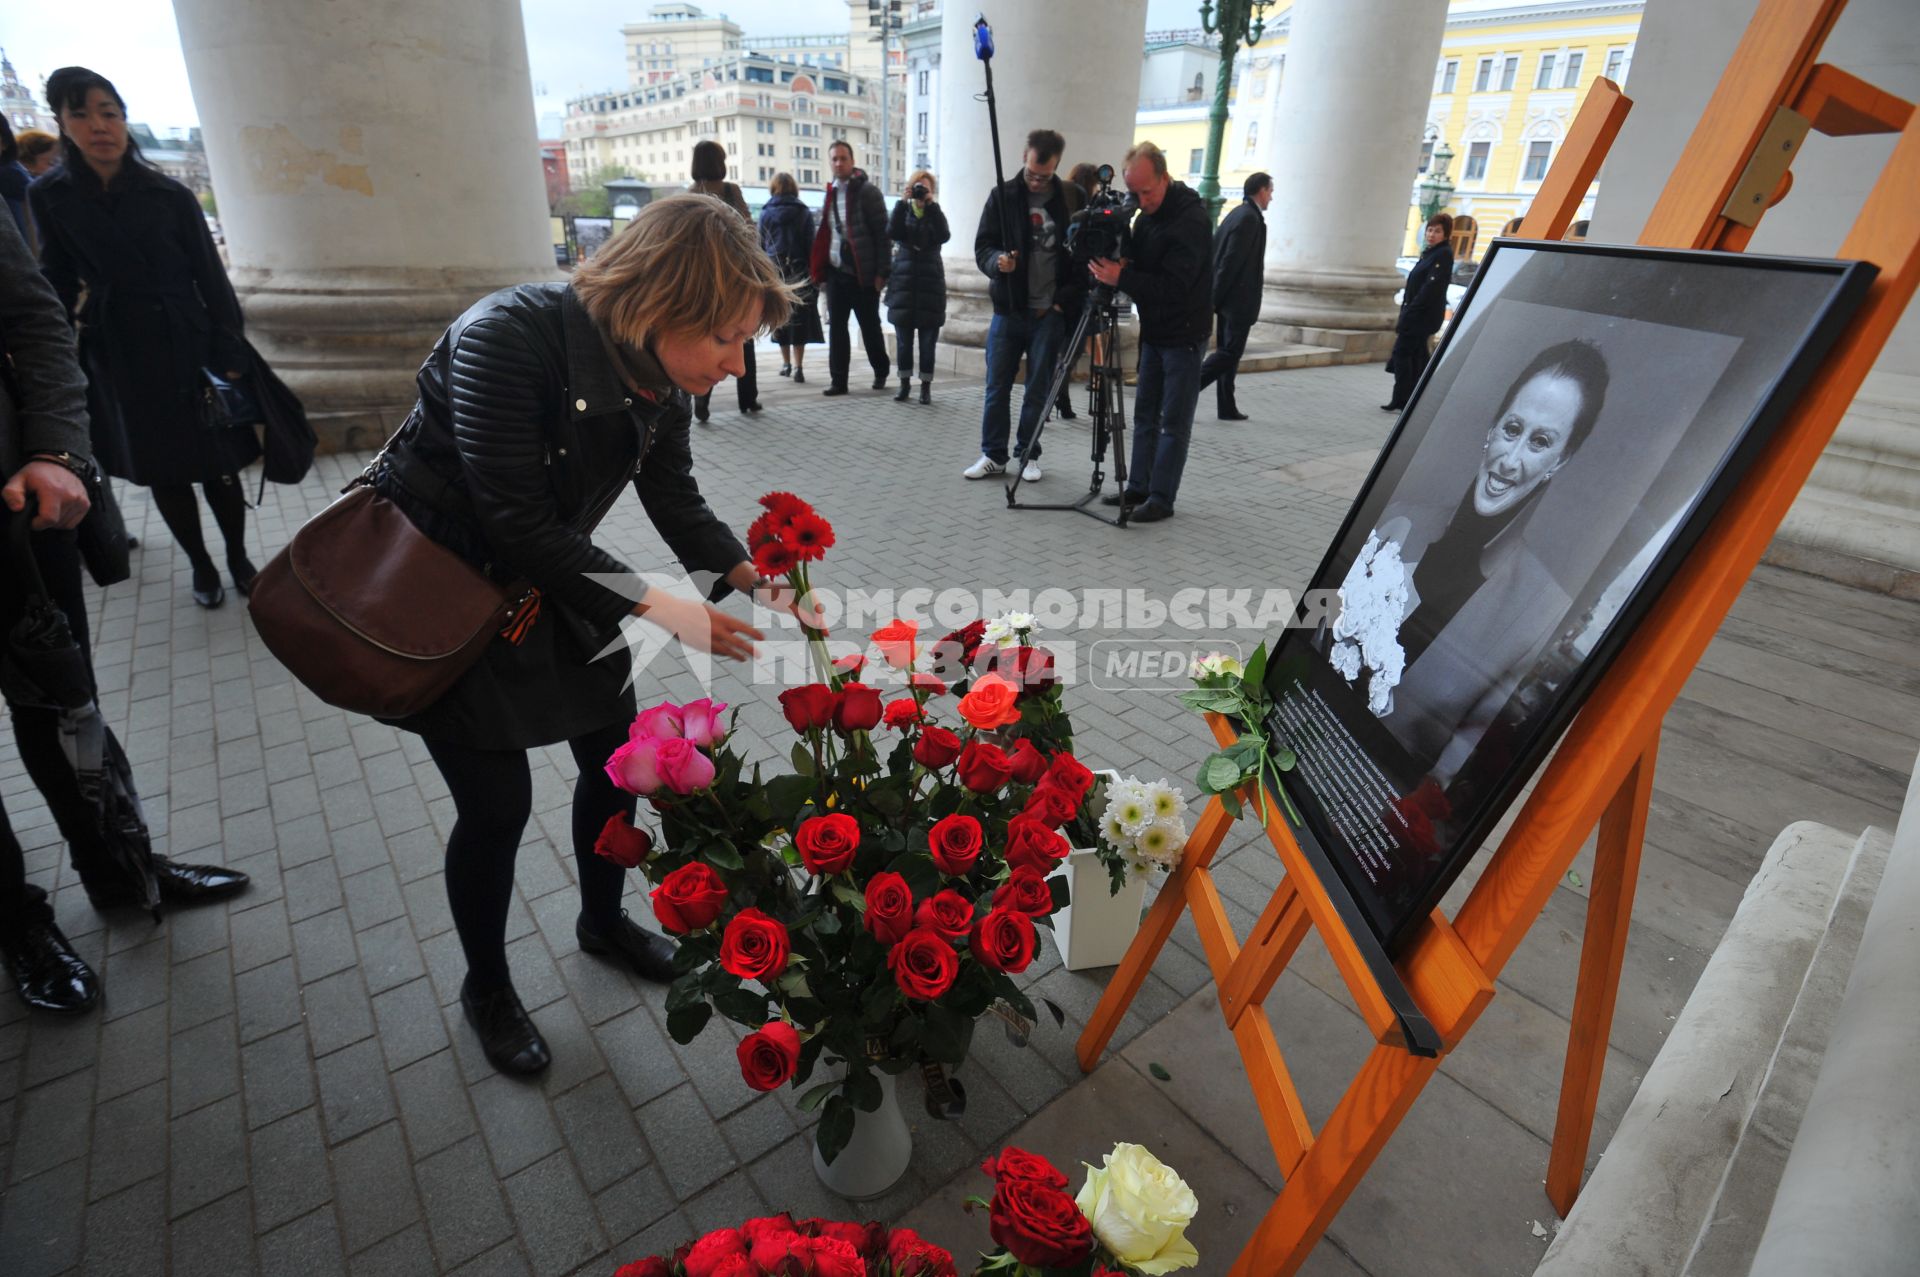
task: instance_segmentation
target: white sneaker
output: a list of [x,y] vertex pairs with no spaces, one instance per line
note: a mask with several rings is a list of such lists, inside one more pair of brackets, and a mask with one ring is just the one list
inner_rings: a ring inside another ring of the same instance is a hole
[[1037,461],[1028,460],[1021,473],[1022,482],[1032,483],[1040,481],[1043,477],[1043,472]]
[[971,465],[961,472],[966,479],[977,480],[1003,474],[1006,468],[1004,464],[996,462],[983,454]]

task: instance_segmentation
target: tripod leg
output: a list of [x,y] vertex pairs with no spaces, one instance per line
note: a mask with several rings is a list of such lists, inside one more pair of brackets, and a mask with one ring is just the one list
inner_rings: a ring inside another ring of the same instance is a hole
[[[1032,434],[1010,464],[1006,493],[1009,507],[1015,506],[1018,488],[1031,451],[1039,442],[1046,423],[1050,419],[1061,388],[1077,361],[1095,317],[1094,305],[1089,301],[1067,343],[1063,356],[1058,360],[1045,388],[1046,397]],[[1028,374],[1028,384],[1023,400],[1023,413],[1027,400],[1025,396],[1033,393],[1033,371],[1030,367]]]

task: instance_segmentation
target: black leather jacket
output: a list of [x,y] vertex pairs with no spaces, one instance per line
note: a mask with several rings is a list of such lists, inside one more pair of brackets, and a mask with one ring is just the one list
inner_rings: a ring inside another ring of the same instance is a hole
[[[376,469],[375,487],[402,507],[422,530],[501,581],[524,579],[599,631],[611,631],[634,606],[639,585],[626,595],[588,579],[587,573],[628,573],[633,570],[593,543],[590,534],[631,480],[650,520],[690,574],[723,574],[749,557],[743,546],[705,502],[692,475],[689,398],[659,377],[636,390],[623,381],[613,353],[567,284],[547,283],[506,288],[479,301],[449,327],[418,373],[419,400]],[[714,599],[727,591],[723,581],[709,591]]]

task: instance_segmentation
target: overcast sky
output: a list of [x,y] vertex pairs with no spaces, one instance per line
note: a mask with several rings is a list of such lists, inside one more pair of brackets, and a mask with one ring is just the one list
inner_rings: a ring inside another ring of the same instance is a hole
[[[169,0],[96,0],[76,11],[46,0],[8,0],[0,20],[0,44],[30,90],[37,92],[41,77],[61,65],[86,64],[113,80],[128,102],[131,119],[163,129],[193,125],[198,120],[180,51]],[[541,112],[558,112],[569,95],[618,85],[625,75],[620,26],[643,17],[652,0],[522,0],[536,100]],[[709,13],[724,12],[753,35],[837,32],[845,28],[845,0],[717,0],[700,5]],[[1148,0],[1148,25],[1155,29],[1198,25],[1198,0]],[[1104,6],[1100,0],[1012,0],[1016,3],[1059,3],[1085,10],[1089,21],[1098,21]],[[966,15],[1009,0],[970,0]]]

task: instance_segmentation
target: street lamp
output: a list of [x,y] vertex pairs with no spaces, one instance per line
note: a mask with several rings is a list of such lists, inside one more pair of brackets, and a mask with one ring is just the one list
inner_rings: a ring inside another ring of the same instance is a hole
[[1456,153],[1443,141],[1439,142],[1431,157],[1429,171],[1417,184],[1418,203],[1423,223],[1446,208],[1455,187],[1447,172],[1448,167]]
[[879,40],[881,44],[880,95],[881,124],[879,189],[886,194],[891,183],[891,50],[893,37],[901,31],[904,24],[901,0],[868,0],[869,24],[877,33],[869,38]]
[[1209,219],[1217,223],[1223,202],[1218,178],[1234,59],[1242,43],[1256,45],[1264,32],[1265,12],[1275,0],[1219,0],[1217,21],[1214,15],[1215,0],[1201,0],[1200,13],[1203,30],[1220,38],[1219,67],[1209,119],[1204,166],[1198,193],[1207,206]]

